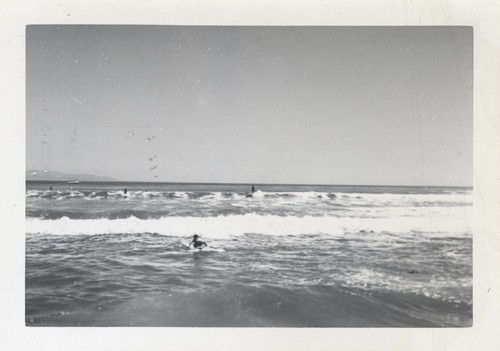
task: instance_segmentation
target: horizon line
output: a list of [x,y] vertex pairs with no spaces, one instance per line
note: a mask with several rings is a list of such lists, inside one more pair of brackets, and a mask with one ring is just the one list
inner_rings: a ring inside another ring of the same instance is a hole
[[[116,183],[157,184],[183,184],[206,185],[258,185],[263,186],[276,185],[299,186],[336,186],[347,187],[351,186],[366,187],[418,187],[433,188],[444,187],[467,188],[473,188],[473,185],[392,185],[370,184],[341,184],[307,183],[271,183],[245,182],[241,183],[229,182],[189,182],[167,181],[136,181],[114,180],[82,180],[77,184],[88,183]],[[35,182],[66,183],[75,179],[59,180],[32,180],[25,179],[25,182]]]

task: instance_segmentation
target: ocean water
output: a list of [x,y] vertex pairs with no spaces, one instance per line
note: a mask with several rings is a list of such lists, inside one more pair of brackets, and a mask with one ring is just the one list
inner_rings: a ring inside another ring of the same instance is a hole
[[[253,197],[246,197],[251,185],[212,184],[91,183],[26,182],[26,325],[31,326],[155,326],[178,327],[466,327],[472,325],[472,194],[471,188],[323,186],[301,185],[258,185]],[[184,247],[195,233],[209,246],[201,251]]]

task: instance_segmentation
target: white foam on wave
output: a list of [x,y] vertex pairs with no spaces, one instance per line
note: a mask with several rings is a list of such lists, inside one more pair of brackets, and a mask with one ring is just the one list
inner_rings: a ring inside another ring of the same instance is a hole
[[264,197],[265,195],[265,193],[263,192],[264,191],[259,190],[255,191],[252,195],[254,197]]
[[155,233],[171,236],[187,236],[195,234],[200,234],[212,238],[228,238],[232,236],[253,233],[277,235],[324,234],[341,235],[346,232],[372,232],[409,233],[415,232],[432,233],[467,234],[471,232],[471,223],[467,220],[467,216],[413,217],[369,218],[342,217],[324,216],[320,217],[310,216],[303,217],[249,214],[209,217],[165,217],[157,219],[141,219],[134,217],[122,219],[72,219],[65,217],[53,220],[46,220],[38,218],[30,218],[26,220],[26,233],[33,234],[73,235],[78,234],[120,234]]
[[472,192],[463,192],[465,193],[445,194],[390,194],[386,193],[380,194],[355,193],[341,194],[341,198],[346,200],[350,203],[357,203],[380,204],[382,203],[404,205],[411,204],[421,204],[423,205],[444,203],[457,204],[472,204]]
[[166,202],[173,199],[188,199],[195,202],[232,201],[239,198],[246,203],[253,200],[277,203],[306,203],[322,201],[337,203],[341,205],[374,206],[386,205],[390,206],[435,205],[472,204],[472,192],[468,191],[439,194],[403,194],[381,193],[337,193],[312,191],[298,192],[264,192],[258,189],[250,199],[244,194],[229,192],[233,195],[228,197],[226,192],[211,192],[200,194],[195,192],[177,191],[170,192],[154,191],[130,191],[126,194],[119,190],[83,192],[78,190],[55,191],[49,190],[27,190],[26,195],[27,199],[39,199],[46,200],[54,199],[59,200],[81,198],[88,200],[115,199],[134,199],[138,200],[166,198]]

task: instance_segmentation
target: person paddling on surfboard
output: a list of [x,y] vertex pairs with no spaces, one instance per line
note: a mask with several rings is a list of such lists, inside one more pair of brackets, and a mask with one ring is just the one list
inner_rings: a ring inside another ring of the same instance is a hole
[[199,236],[195,234],[193,237],[192,241],[189,244],[190,247],[192,243],[194,245],[192,246],[196,249],[197,248],[201,248],[209,246],[204,242],[200,240],[199,241]]

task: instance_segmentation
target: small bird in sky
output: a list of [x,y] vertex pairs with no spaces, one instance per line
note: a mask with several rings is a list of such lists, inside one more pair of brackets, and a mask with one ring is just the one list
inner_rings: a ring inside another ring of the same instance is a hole
[[152,136],[147,138],[149,140],[147,141],[152,141],[156,136]]
[[134,132],[132,131],[128,131],[128,136],[133,137],[134,136]]
[[157,165],[154,166],[150,168],[151,171],[157,168]]
[[150,157],[148,157],[150,161],[152,161],[157,157],[156,153],[154,156]]

